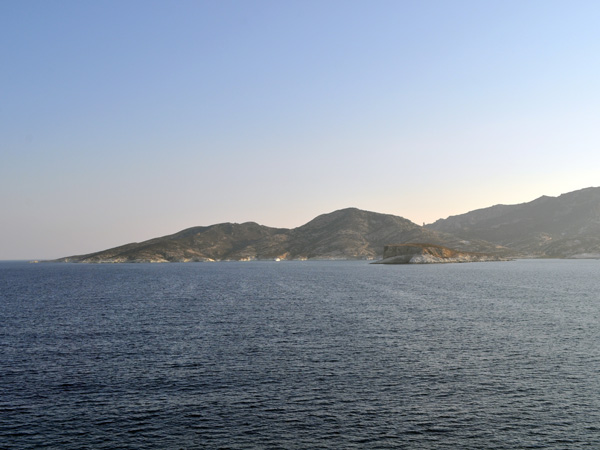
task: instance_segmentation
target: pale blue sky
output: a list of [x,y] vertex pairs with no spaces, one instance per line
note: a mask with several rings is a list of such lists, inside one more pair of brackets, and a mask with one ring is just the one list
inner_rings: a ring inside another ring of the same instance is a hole
[[3,0],[0,11],[0,259],[52,258],[97,250],[172,233],[191,226],[227,222],[255,221],[268,226],[296,227],[323,213],[350,206],[403,216],[419,224],[499,203],[512,204],[600,184],[600,1],[327,1],[126,1]]

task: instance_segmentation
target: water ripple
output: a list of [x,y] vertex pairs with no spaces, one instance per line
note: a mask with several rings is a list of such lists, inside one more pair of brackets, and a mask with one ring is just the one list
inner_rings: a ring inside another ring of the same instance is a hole
[[514,262],[415,267],[373,266],[358,262],[241,263],[104,266],[0,263],[0,443],[10,449],[49,448],[65,449],[310,448],[510,449],[519,448],[569,449],[600,448],[600,348],[596,343],[600,332],[600,266],[597,261],[518,261]]

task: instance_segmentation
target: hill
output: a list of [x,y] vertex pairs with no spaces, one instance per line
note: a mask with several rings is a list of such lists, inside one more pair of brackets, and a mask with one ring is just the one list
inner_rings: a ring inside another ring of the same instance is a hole
[[432,231],[450,233],[464,239],[480,239],[513,249],[523,255],[539,257],[571,257],[600,256],[600,188],[592,187],[553,197],[543,196],[530,202],[514,205],[498,205],[439,220],[425,227]]
[[355,208],[347,208],[317,217],[306,224],[295,229],[272,228],[250,222],[240,224],[226,223],[203,227],[193,227],[174,234],[138,243],[134,243],[90,254],[72,256],[55,260],[61,262],[173,262],[237,260],[306,259],[373,259],[381,257],[384,246],[391,243],[424,242],[452,247],[458,250],[491,252],[506,250],[496,245],[478,240],[466,241],[444,233],[424,228],[402,217],[360,210]]
[[450,217],[422,227],[402,217],[349,208],[321,215],[302,226],[292,229],[266,227],[253,222],[220,224],[189,228],[174,234],[84,255],[72,256],[55,260],[62,262],[177,262],[200,261],[291,259],[379,259],[387,244],[422,243],[443,246],[461,252],[473,252],[509,256],[576,258],[583,257],[600,257],[600,187],[579,190],[556,197],[543,196],[530,202],[516,205],[497,205]]

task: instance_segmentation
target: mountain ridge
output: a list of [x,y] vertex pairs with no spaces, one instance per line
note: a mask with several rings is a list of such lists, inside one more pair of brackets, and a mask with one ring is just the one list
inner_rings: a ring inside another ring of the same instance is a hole
[[267,227],[254,222],[226,223],[188,228],[173,234],[137,243],[132,243],[89,254],[71,256],[54,260],[59,262],[178,262],[238,260],[307,259],[375,259],[381,256],[384,246],[390,243],[401,243],[417,240],[450,246],[467,251],[508,251],[496,245],[478,240],[466,241],[444,233],[428,230],[403,217],[361,210],[357,208],[346,208],[318,216],[301,226],[291,229]]
[[600,257],[600,187],[590,187],[555,197],[543,196],[528,202],[515,205],[495,205],[439,220],[431,224],[420,226],[400,216],[367,211],[352,207],[321,214],[305,224],[293,229],[268,227],[255,222],[225,223],[187,228],[173,234],[124,245],[97,252],[60,258],[56,262],[178,262],[241,260],[374,259],[380,258],[386,245],[413,243],[425,243],[447,247],[456,251],[495,254],[502,256],[578,258],[583,257]]
[[449,217],[424,226],[430,230],[450,233],[463,238],[476,238],[508,247],[521,254],[537,257],[575,257],[582,254],[600,254],[600,187],[590,187],[562,194],[556,197],[542,196],[529,202],[513,205],[496,205]]

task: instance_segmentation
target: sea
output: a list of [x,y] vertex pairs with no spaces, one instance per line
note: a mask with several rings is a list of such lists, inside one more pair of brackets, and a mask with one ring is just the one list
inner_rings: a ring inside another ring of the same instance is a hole
[[309,261],[142,264],[77,264],[0,262],[0,449],[600,449],[600,260],[520,260],[507,262],[427,265],[372,265],[365,261]]

